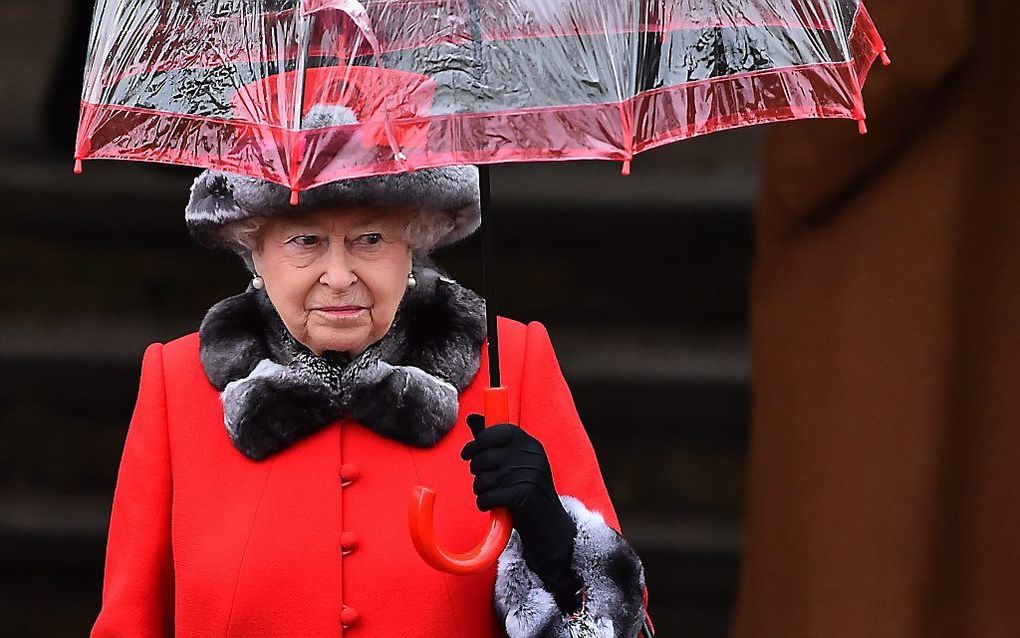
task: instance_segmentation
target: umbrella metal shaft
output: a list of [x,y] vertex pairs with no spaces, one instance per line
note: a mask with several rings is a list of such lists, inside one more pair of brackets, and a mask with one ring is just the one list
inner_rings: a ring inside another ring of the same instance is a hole
[[497,323],[495,232],[493,215],[491,207],[490,180],[489,167],[482,164],[479,168],[479,177],[481,220],[482,240],[483,282],[488,340],[487,344],[488,360],[489,386],[494,388],[501,386]]

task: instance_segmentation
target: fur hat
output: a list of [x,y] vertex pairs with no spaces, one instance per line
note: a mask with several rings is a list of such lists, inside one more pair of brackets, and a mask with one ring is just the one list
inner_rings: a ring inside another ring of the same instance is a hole
[[[448,216],[453,223],[452,229],[436,241],[435,246],[448,245],[466,237],[476,230],[480,224],[479,180],[477,166],[459,165],[435,168],[427,168],[412,172],[338,180],[302,192],[299,205],[290,205],[290,190],[281,185],[250,177],[210,169],[202,172],[195,180],[185,214],[188,229],[197,242],[206,247],[236,249],[219,231],[234,222],[253,217],[272,217],[317,210],[328,207],[361,206],[408,206],[419,211]],[[358,122],[352,112],[344,107],[318,107],[310,112],[304,122],[304,128],[309,129],[348,125]]]

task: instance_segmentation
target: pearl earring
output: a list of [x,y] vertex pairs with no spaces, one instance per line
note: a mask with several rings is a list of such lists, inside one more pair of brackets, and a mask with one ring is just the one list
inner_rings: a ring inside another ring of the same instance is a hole
[[416,286],[417,282],[413,274],[413,272],[409,272],[408,275],[407,287],[412,288]]
[[256,275],[252,277],[251,285],[256,289],[262,289],[264,286],[264,282],[261,276]]

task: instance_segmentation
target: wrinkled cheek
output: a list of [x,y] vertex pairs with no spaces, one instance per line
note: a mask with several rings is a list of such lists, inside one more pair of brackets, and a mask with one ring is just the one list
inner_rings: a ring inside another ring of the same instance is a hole
[[380,316],[379,314],[373,313],[371,318],[372,324],[372,339],[375,340],[382,338],[391,328],[395,312],[387,316]]

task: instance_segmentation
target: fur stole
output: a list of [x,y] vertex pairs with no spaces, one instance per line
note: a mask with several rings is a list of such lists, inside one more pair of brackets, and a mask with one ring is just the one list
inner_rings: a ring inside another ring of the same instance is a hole
[[484,301],[430,264],[415,267],[416,286],[407,290],[388,333],[353,359],[342,353],[328,352],[318,357],[290,335],[265,292],[249,286],[246,292],[220,301],[207,312],[199,331],[201,363],[211,384],[220,391],[227,433],[236,448],[251,459],[261,460],[340,417],[352,418],[379,434],[412,446],[428,447],[436,444],[452,427],[459,411],[458,394],[471,382],[479,368],[482,344],[486,336]]

